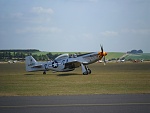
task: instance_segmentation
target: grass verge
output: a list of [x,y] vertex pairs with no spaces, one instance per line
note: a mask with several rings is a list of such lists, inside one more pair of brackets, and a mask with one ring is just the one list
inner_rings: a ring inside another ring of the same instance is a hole
[[105,66],[102,64],[97,63],[90,65],[89,64],[89,68],[92,70],[92,74],[87,76],[83,76],[82,73],[81,68],[79,68],[72,72],[57,73],[53,73],[50,71],[47,72],[47,75],[43,75],[42,72],[36,72],[28,73],[30,72],[25,72],[25,64],[19,64],[15,63],[17,64],[0,64],[0,96],[37,96],[58,95],[69,95],[90,94],[122,94],[143,93],[150,93],[150,74],[149,66],[150,68],[150,63],[109,63]]

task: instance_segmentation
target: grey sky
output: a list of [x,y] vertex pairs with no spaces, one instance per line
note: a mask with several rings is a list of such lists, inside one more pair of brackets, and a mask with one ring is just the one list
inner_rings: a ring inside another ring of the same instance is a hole
[[98,45],[103,44],[105,51],[112,52],[124,52],[128,51],[132,49],[141,49],[145,52],[150,52],[150,45],[149,47],[150,39],[150,0],[0,0],[0,49],[38,49],[44,51],[99,51],[100,47]]

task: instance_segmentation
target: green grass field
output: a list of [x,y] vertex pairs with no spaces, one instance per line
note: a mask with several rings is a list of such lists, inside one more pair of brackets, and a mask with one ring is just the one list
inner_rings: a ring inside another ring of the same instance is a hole
[[25,64],[23,63],[10,64],[4,63],[6,64],[0,64],[0,96],[37,96],[58,95],[69,95],[90,94],[121,94],[146,93],[150,93],[150,63],[108,63],[104,66],[103,64],[97,63],[88,66],[92,70],[92,74],[87,76],[86,75],[82,75],[81,68],[76,69],[76,70],[71,72],[57,73],[52,73],[51,71],[47,72],[47,75],[43,75],[42,72],[34,72],[30,73],[25,71]]
[[141,59],[146,60],[150,60],[150,53],[143,53],[141,54],[128,54],[125,59],[128,60],[128,59],[132,59],[141,60]]
[[107,54],[106,59],[109,59],[116,58],[116,59],[121,57],[126,53],[120,52],[108,52],[108,56]]

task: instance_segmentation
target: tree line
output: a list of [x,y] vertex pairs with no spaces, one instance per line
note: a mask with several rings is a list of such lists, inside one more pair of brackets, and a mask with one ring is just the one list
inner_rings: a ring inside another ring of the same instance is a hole
[[61,54],[54,54],[50,53],[50,52],[45,55],[42,55],[32,54],[32,52],[10,52],[6,51],[4,52],[0,52],[0,61],[16,60],[25,60],[25,57],[29,55],[32,55],[36,60],[41,61],[52,60],[56,58],[56,57],[60,55]]
[[0,59],[2,60],[6,60],[19,59],[24,59],[25,58],[25,54],[21,52],[0,52]]
[[39,50],[35,49],[11,49],[9,50],[0,50],[0,59],[1,61],[14,60],[23,60],[26,58],[24,57],[34,52],[39,52]]
[[[20,49],[16,50],[18,49],[15,49],[11,50],[0,50],[0,61],[4,61],[15,60],[25,60],[25,57],[31,55],[38,61],[44,61],[53,60],[58,56],[62,54],[56,54],[58,53],[54,54],[53,54],[50,52],[44,55],[43,54],[39,55],[35,53],[37,52],[41,52],[39,50],[35,49],[26,49],[24,50]],[[82,53],[79,52],[78,53],[74,53],[78,55]]]
[[38,49],[11,49],[9,50],[0,50],[0,52],[20,52],[27,53],[40,52]]
[[53,60],[58,56],[62,54],[53,54],[50,52],[45,55],[41,55],[33,54],[32,56],[38,61],[44,61]]
[[142,53],[144,52],[140,49],[141,50],[132,50],[127,52],[127,53],[134,54]]

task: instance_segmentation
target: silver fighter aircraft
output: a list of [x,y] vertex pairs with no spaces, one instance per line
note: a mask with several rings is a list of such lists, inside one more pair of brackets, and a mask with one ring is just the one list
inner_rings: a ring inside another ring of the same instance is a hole
[[27,56],[25,59],[26,67],[26,71],[30,72],[39,71],[43,71],[43,74],[46,74],[46,71],[51,70],[57,72],[63,72],[72,71],[76,68],[80,67],[81,65],[83,75],[86,75],[91,74],[91,70],[88,67],[88,65],[98,61],[99,60],[104,59],[104,64],[105,62],[105,57],[107,54],[108,53],[103,51],[103,46],[101,46],[101,52],[92,52],[84,54],[79,55],[75,55],[71,57],[70,58],[69,54],[63,54],[57,57],[52,61],[42,62],[38,62],[31,56]]

